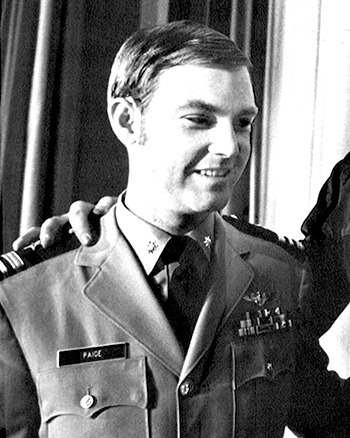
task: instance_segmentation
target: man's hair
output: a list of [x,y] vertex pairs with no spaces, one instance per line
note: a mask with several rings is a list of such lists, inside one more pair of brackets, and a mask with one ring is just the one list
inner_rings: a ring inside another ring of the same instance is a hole
[[232,40],[223,34],[198,23],[187,21],[178,21],[155,27],[151,29],[144,29],[137,32],[127,39],[118,52],[111,70],[108,91],[108,103],[112,99],[118,97],[132,97],[143,113],[157,85],[159,76],[162,72],[172,67],[190,64],[201,65],[207,67],[230,69],[242,66],[251,67],[250,61]]

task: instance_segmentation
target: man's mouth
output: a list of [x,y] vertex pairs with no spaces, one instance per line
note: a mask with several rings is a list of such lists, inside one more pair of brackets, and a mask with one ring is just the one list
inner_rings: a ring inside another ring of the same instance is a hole
[[229,175],[231,171],[230,169],[205,169],[201,170],[194,171],[202,176],[209,177],[225,177]]

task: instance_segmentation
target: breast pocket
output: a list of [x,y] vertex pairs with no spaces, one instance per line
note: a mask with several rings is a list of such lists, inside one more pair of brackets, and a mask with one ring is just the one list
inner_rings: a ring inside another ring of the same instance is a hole
[[236,389],[240,387],[251,380],[257,378],[263,378],[272,381],[278,377],[280,373],[291,372],[294,370],[294,338],[291,331],[244,338],[237,341],[231,344],[233,359]]
[[72,437],[98,437],[102,433],[104,438],[111,436],[148,437],[147,424],[147,410],[148,400],[147,391],[146,358],[134,358],[132,359],[117,359],[62,367],[39,375],[38,379],[39,397],[41,408],[43,427],[47,431],[47,436]]
[[269,436],[278,436],[279,430],[283,432],[286,422],[286,417],[289,407],[294,367],[294,339],[292,331],[279,332],[249,337],[231,343],[236,414],[236,422],[237,430],[245,431],[242,437]]

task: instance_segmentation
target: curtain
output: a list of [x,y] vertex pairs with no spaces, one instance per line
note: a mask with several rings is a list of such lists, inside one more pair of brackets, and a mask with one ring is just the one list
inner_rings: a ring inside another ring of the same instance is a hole
[[[7,40],[5,47],[5,61],[3,66],[1,122],[2,133],[1,144],[1,189],[4,248],[8,249],[18,233],[42,222],[44,218],[52,213],[54,204],[59,194],[54,194],[55,176],[56,170],[61,164],[58,160],[60,155],[65,164],[64,172],[70,181],[72,159],[69,155],[69,141],[63,150],[57,151],[59,140],[57,127],[62,119],[60,104],[64,97],[65,81],[61,74],[65,71],[63,41],[64,37],[70,37],[73,30],[66,19],[67,13],[64,1],[50,0],[25,2],[15,0],[2,2],[3,7],[1,32],[3,42]],[[74,12],[80,16],[79,2],[75,2]],[[60,190],[72,191],[67,185]],[[63,133],[70,128],[65,125]],[[80,28],[76,26],[77,36]]]
[[43,219],[41,214],[45,201],[48,185],[53,185],[47,176],[47,169],[52,168],[50,161],[55,159],[54,152],[50,146],[50,139],[51,120],[50,113],[55,111],[54,101],[55,77],[55,71],[59,54],[62,1],[48,0],[41,3],[39,12],[33,71],[30,92],[27,129],[26,150],[22,199],[20,232],[23,232],[32,225]]
[[127,177],[127,162],[125,150],[115,137],[110,127],[106,113],[106,90],[110,67],[116,52],[125,38],[140,26],[140,2],[136,0],[120,0],[116,2],[106,2],[102,0],[78,0],[71,2],[60,0],[2,0],[1,27],[2,51],[1,147],[0,174],[2,231],[1,236],[2,252],[10,250],[12,243],[19,234],[31,226],[41,224],[45,218],[66,211],[74,200],[81,199],[96,200],[108,192],[116,194],[125,188]]
[[11,229],[16,229],[18,235],[20,216],[20,205],[25,157],[26,131],[31,79],[31,72],[33,68],[33,58],[27,55],[31,48],[35,44],[38,15],[38,6],[33,2],[23,2],[19,0],[3,0],[1,18],[1,39],[2,47],[1,70],[1,143],[0,170],[0,194],[2,229],[0,240],[4,248],[8,243],[6,236],[16,237],[11,233]]
[[302,222],[315,203],[319,190],[334,166],[350,149],[350,2],[346,0],[270,0],[266,68],[264,94],[262,153],[259,178],[257,179],[258,191],[256,199],[258,221],[281,234],[296,238],[302,237],[299,229]]

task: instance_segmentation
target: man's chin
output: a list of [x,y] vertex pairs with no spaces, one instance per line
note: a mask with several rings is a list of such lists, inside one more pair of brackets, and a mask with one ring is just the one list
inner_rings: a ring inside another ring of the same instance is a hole
[[225,208],[229,200],[229,196],[225,195],[226,196],[215,196],[209,195],[203,199],[203,196],[201,202],[198,202],[198,198],[194,209],[194,211],[195,211],[199,212],[197,213],[204,212],[209,212],[220,211]]

